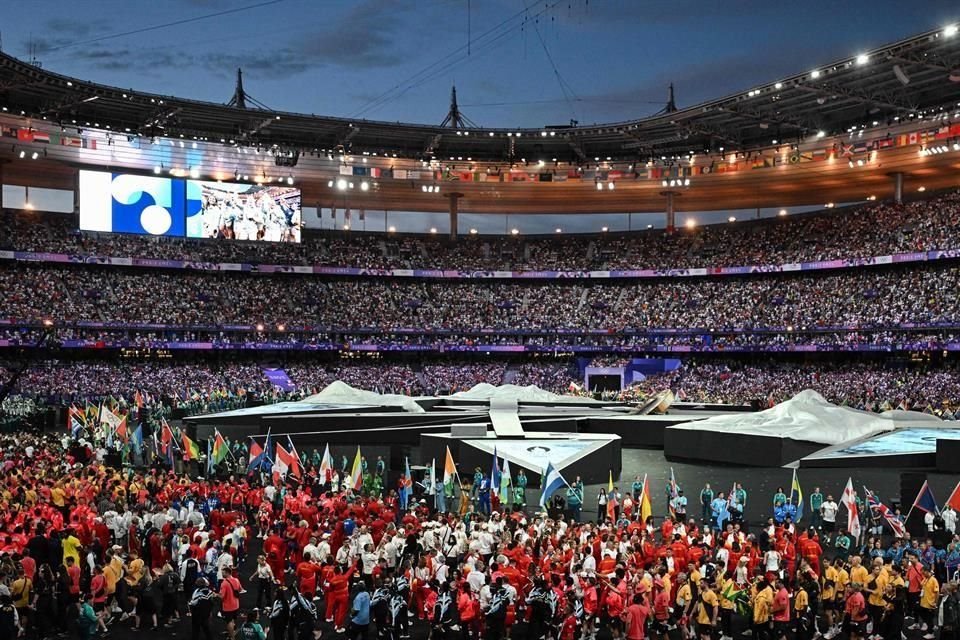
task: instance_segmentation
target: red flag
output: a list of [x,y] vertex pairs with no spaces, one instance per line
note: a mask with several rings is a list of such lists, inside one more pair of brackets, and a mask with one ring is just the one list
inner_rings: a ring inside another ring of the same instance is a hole
[[946,501],[946,504],[953,508],[955,510],[960,511],[960,481],[957,485]]
[[161,452],[166,454],[168,448],[174,440],[174,435],[171,429],[164,419],[162,426],[160,439],[161,445]]

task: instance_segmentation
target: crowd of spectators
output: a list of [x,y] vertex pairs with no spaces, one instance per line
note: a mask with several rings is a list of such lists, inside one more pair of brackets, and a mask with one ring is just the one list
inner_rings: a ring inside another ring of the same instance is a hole
[[700,402],[746,404],[759,400],[763,405],[771,405],[788,399],[805,389],[813,389],[834,403],[872,411],[895,409],[926,410],[953,419],[960,408],[960,371],[954,366],[922,367],[890,366],[882,363],[824,364],[768,361],[761,363],[726,361],[687,361],[673,372],[650,377],[634,386],[628,393],[642,396],[651,395],[665,389],[672,389],[678,400]]
[[78,233],[74,216],[9,211],[0,217],[0,248],[85,255],[150,258],[215,262],[345,266],[359,268],[413,268],[475,270],[504,270],[671,269],[752,264],[757,265],[878,256],[906,252],[957,248],[956,232],[960,219],[960,195],[954,193],[928,200],[901,205],[878,203],[848,210],[826,209],[820,213],[756,222],[706,226],[670,234],[658,231],[585,237],[539,238],[508,237],[495,239],[467,237],[454,244],[438,237],[334,232],[306,233],[301,244],[180,240],[106,234]]
[[51,317],[57,324],[82,321],[200,326],[243,325],[345,331],[367,329],[383,332],[401,328],[456,331],[569,329],[618,331],[626,329],[771,329],[793,331],[842,326],[886,328],[906,323],[923,326],[960,323],[960,266],[939,266],[874,268],[811,276],[780,274],[754,277],[589,283],[574,281],[544,285],[487,281],[471,283],[381,279],[332,280],[311,278],[134,271],[100,267],[66,268],[10,264],[0,266],[0,290],[10,293],[0,298],[0,319],[38,323]]

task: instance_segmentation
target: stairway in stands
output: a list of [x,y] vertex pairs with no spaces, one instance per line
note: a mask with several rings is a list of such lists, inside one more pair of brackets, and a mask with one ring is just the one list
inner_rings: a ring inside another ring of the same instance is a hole
[[506,368],[504,374],[503,379],[501,384],[514,384],[516,379],[519,372],[520,364],[510,363]]

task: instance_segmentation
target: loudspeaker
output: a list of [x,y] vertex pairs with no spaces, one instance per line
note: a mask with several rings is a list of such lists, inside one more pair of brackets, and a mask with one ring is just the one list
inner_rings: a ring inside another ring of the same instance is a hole
[[[927,474],[920,472],[906,472],[900,474],[900,501],[902,508],[908,511],[923,485],[927,480]],[[926,529],[923,522],[924,512],[914,509],[906,523],[908,531],[913,535],[923,534]]]
[[960,440],[936,439],[936,469],[940,472],[955,474],[960,472]]

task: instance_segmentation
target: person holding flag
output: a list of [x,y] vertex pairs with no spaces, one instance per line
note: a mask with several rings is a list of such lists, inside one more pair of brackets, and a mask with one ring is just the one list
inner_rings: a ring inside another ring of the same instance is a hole
[[934,532],[934,522],[939,512],[938,506],[932,491],[927,481],[924,481],[906,517],[907,522],[914,508],[924,512],[924,523],[928,533]]
[[946,501],[941,516],[944,522],[944,526],[945,530],[952,534],[956,533],[956,528],[958,516],[957,513],[960,509],[960,482],[959,482]]
[[349,476],[350,485],[348,488],[352,489],[355,494],[359,494],[362,489],[362,457],[359,445],[358,445],[357,450]]
[[847,530],[855,542],[859,540],[861,530],[860,523],[860,517],[856,497],[856,493],[853,487],[852,478],[849,478],[845,488],[840,502],[847,508],[848,514],[848,519]]
[[492,464],[488,486],[488,498],[489,506],[487,511],[488,515],[492,510],[498,510],[499,497],[498,494],[500,488],[501,476],[497,453],[496,445],[494,445]]
[[453,501],[455,497],[455,487],[459,484],[459,477],[452,456],[449,446],[447,446],[445,456],[443,482],[443,491],[445,500],[448,504],[453,505]]
[[539,503],[541,510],[546,510],[547,506],[547,502],[552,495],[564,486],[571,487],[556,468],[549,461],[544,472],[541,495]]
[[804,512],[804,504],[803,493],[799,483],[796,469],[794,467],[791,484],[791,491],[788,500],[788,504],[793,506],[795,511],[793,515],[793,521],[798,523],[802,519]]

